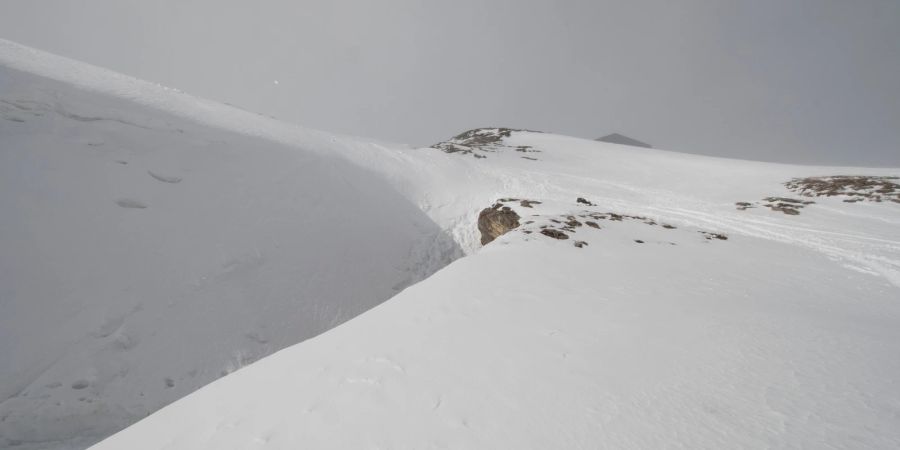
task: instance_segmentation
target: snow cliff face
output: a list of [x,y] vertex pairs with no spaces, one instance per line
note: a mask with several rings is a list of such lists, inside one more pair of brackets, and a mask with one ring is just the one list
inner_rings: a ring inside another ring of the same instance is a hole
[[[898,170],[793,166],[687,155],[506,128],[474,129],[428,149],[412,149],[311,131],[0,41],[0,210],[15,212],[0,216],[0,410],[0,447],[83,447],[180,397],[187,396],[97,445],[101,449],[213,448],[607,448],[839,447],[899,447],[896,342],[900,341],[900,208],[893,200]],[[494,239],[483,247],[478,215],[487,208],[517,217],[489,230]],[[216,380],[235,369],[315,334],[319,335]],[[391,300],[335,327],[392,296]]]
[[193,390],[284,347],[316,335],[368,309],[427,276],[461,254],[452,239],[382,176],[329,152],[344,145],[336,138],[311,150],[214,127],[127,100],[84,90],[0,64],[0,327],[0,447],[83,446],[120,429]]

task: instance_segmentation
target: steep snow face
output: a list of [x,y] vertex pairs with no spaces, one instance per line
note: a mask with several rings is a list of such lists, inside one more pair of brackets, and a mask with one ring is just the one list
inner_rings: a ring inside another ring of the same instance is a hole
[[[306,138],[293,145],[204,124],[202,102],[181,114],[160,111],[129,99],[99,94],[9,67],[22,60],[0,61],[0,437],[0,448],[85,447],[205,384],[273,352],[329,329],[390,297],[461,255],[454,241],[381,175],[346,160],[351,148],[371,145],[344,138]],[[220,105],[219,109],[246,120],[245,126],[270,120]],[[159,98],[182,97],[177,92],[163,91]]]

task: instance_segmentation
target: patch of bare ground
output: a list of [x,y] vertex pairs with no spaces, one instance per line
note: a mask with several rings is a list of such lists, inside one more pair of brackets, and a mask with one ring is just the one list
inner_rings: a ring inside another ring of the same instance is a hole
[[555,239],[562,240],[568,239],[570,237],[565,233],[561,231],[551,228],[545,228],[541,230],[541,234]]
[[502,198],[496,201],[499,203],[503,203],[518,202],[520,206],[528,208],[532,208],[536,204],[542,204],[542,202],[534,200],[514,198]]
[[[543,218],[544,223],[538,226],[541,234],[556,239],[568,239],[569,236],[578,232],[581,227],[587,227],[600,230],[604,228],[598,222],[604,220],[613,222],[638,221],[649,226],[659,226],[667,230],[678,229],[673,225],[658,222],[648,217],[610,212],[604,212],[584,210],[573,214],[554,216],[534,216]],[[723,234],[703,231],[708,239],[717,239],[724,240],[728,238]],[[576,200],[576,204],[594,206],[594,204],[579,196]],[[587,245],[588,241],[580,240],[575,242],[575,247],[582,248]],[[535,223],[534,219],[524,223],[527,225]],[[515,201],[519,199],[501,199],[502,200]],[[645,243],[641,240],[634,240],[639,243]],[[526,232],[531,230],[522,230]]]
[[[505,233],[518,228],[524,235],[539,234],[555,240],[567,240],[580,231],[587,229],[603,230],[600,221],[618,222],[637,221],[648,226],[658,226],[666,230],[674,230],[678,227],[643,216],[611,212],[602,212],[594,210],[594,204],[580,197],[576,201],[576,205],[588,205],[592,208],[560,215],[533,214],[523,221],[520,216],[513,208],[531,208],[542,203],[540,201],[513,197],[499,198],[492,206],[481,211],[479,215],[478,223],[482,244],[486,245]],[[728,240],[727,235],[709,231],[698,231],[708,240]],[[584,248],[590,244],[586,239],[573,240],[573,247]],[[648,241],[633,238],[634,242],[643,244]],[[785,203],[792,203],[789,198]],[[773,197],[772,201],[779,201]]]
[[704,231],[698,231],[708,240],[726,240],[728,239],[727,235],[721,233],[717,233]]
[[[449,153],[469,154],[477,158],[484,158],[488,157],[483,153],[497,152],[507,148],[510,148],[518,152],[526,153],[541,152],[528,145],[522,145],[511,147],[504,145],[504,139],[509,137],[515,132],[535,132],[537,131],[499,127],[501,128],[480,128],[467,131],[456,136],[446,141],[435,144],[430,147]],[[536,160],[535,158],[527,157],[522,158]]]
[[747,202],[736,202],[735,204],[737,209],[742,211],[759,206],[767,207],[773,211],[780,212],[789,215],[799,215],[801,209],[808,205],[816,203],[812,201],[796,199],[784,197],[768,197],[762,200],[766,203],[758,202],[753,203]]
[[896,176],[857,176],[839,175],[835,176],[796,178],[784,183],[787,188],[800,195],[807,197],[845,197],[844,202],[852,203],[861,201],[888,202],[900,203],[900,186],[897,182],[900,178]]

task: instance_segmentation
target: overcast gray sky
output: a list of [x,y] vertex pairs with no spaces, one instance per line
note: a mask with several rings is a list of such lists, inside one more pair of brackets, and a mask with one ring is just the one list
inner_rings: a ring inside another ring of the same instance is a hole
[[477,126],[507,126],[542,130],[592,138],[616,131],[666,149],[749,159],[808,163],[900,166],[900,0],[649,0],[607,1],[465,0],[443,1],[385,0],[1,0],[0,9],[1,37],[315,128],[424,146]]

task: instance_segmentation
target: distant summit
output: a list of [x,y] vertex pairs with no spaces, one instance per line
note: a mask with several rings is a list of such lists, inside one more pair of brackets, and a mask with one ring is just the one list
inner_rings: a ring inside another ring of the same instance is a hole
[[617,133],[613,133],[596,139],[597,141],[633,146],[647,148],[653,148],[651,145],[623,135]]

